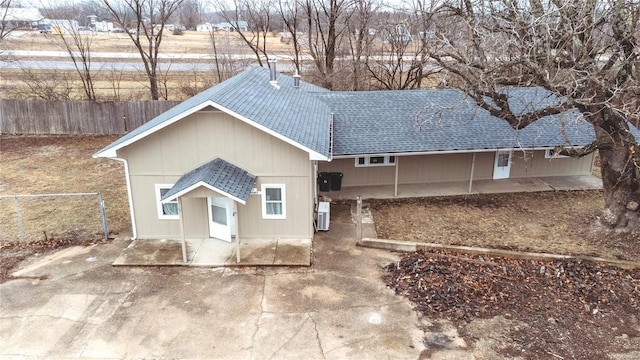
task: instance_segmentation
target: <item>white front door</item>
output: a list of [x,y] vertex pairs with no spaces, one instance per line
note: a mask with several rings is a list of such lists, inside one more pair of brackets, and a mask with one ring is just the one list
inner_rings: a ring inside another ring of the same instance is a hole
[[235,234],[234,201],[231,199],[224,197],[208,197],[208,218],[210,234],[210,237],[226,241],[231,242],[231,237]]
[[510,177],[511,158],[512,150],[498,150],[495,155],[495,161],[494,166],[493,179],[505,179]]

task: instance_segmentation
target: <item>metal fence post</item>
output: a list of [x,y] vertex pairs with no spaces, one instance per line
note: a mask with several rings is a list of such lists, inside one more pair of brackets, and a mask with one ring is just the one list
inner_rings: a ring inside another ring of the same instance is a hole
[[101,194],[101,192],[98,192],[99,203],[101,212],[102,222],[104,233],[105,240],[108,239],[109,232],[108,227],[107,221],[106,214],[105,204]]
[[[108,239],[109,232],[106,214],[106,208],[104,200],[100,192],[93,192],[91,193],[63,193],[41,194],[24,194],[0,195],[0,199],[8,199],[13,198],[15,205],[20,238],[20,241],[26,242],[25,223],[25,219],[22,218],[21,206],[26,206],[25,209],[29,216],[31,208],[29,205],[21,204],[20,205],[19,198],[44,198],[59,197],[98,196],[102,225],[105,239]],[[31,217],[27,216],[26,223],[28,232],[29,228],[29,221]],[[5,239],[0,235],[0,242]],[[30,232],[30,237],[33,236]]]
[[25,241],[25,237],[22,219],[18,198],[18,196],[14,196],[14,200],[15,204],[17,217],[19,230],[20,236],[21,241],[24,242]]
[[357,246],[362,244],[362,200],[360,196],[358,196],[357,199],[356,220],[356,232],[357,232],[356,236],[357,236],[356,242]]

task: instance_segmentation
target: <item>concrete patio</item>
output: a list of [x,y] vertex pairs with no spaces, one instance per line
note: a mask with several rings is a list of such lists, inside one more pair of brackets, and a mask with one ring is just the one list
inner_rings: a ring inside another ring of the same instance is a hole
[[469,192],[469,181],[459,181],[417,184],[406,184],[398,185],[397,196],[394,196],[394,185],[372,186],[342,187],[341,191],[321,192],[319,193],[333,200],[353,200],[360,196],[365,199],[405,198],[418,197],[443,196],[519,192],[557,191],[602,189],[602,180],[596,176],[561,176],[551,177],[517,178],[497,180],[474,180]]
[[112,264],[116,266],[197,266],[206,267],[239,266],[311,266],[311,240],[289,239],[268,240],[264,239],[241,239],[239,249],[241,261],[237,262],[237,244],[235,238],[231,243],[216,239],[186,239],[187,262],[183,262],[182,249],[182,242],[178,240],[164,240],[134,240]]

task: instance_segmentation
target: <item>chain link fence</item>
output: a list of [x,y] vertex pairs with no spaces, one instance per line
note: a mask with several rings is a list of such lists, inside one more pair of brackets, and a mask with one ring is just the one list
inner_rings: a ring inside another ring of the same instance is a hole
[[54,239],[77,240],[91,240],[103,238],[107,238],[109,233],[104,202],[101,193],[68,193],[65,194],[0,195],[0,241],[6,242],[15,241],[33,241]]

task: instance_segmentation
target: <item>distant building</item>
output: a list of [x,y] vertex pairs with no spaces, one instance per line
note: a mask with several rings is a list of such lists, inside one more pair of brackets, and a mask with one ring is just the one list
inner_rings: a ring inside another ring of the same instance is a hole
[[218,23],[214,25],[214,30],[217,31],[240,31],[244,32],[248,31],[248,23],[245,21],[234,21],[232,22],[224,22]]
[[402,23],[396,25],[387,33],[383,35],[383,41],[396,44],[406,44],[412,42],[412,37],[409,30],[408,26]]
[[74,20],[60,19],[45,19],[41,22],[51,25],[52,29],[52,33],[57,33],[62,34],[65,32],[77,33],[79,30],[79,25],[78,21]]
[[112,22],[102,21],[98,21],[93,24],[94,26],[94,30],[100,32],[106,32],[111,31],[115,28],[114,27]]
[[18,28],[31,29],[36,27],[40,21],[44,19],[37,8],[0,8],[0,15],[4,15],[3,22],[6,29],[14,29]]
[[201,32],[209,32],[214,31],[215,27],[213,24],[209,23],[205,23],[201,24],[198,24],[196,27],[196,31]]

